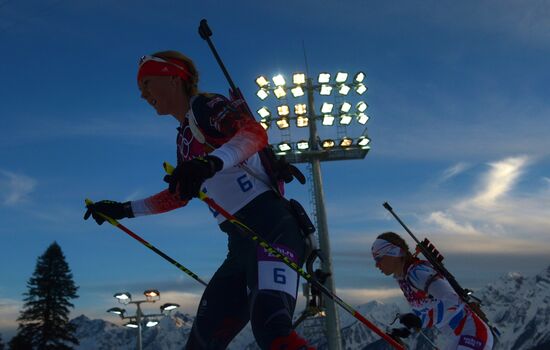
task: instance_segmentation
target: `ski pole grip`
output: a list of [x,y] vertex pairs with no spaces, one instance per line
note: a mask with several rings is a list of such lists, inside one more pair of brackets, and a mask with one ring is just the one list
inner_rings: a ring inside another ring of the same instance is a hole
[[393,209],[389,204],[388,202],[384,202],[383,205],[383,207],[389,211],[392,211]]
[[200,22],[199,28],[198,31],[202,39],[207,40],[211,35],[212,37],[212,32],[207,23],[207,21],[206,19],[202,19]]

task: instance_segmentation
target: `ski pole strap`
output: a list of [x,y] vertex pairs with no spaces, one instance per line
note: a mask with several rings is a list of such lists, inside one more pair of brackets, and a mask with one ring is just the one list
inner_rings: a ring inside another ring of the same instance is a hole
[[[162,257],[180,270],[188,275],[200,283],[204,286],[207,286],[207,283],[203,281],[200,277],[164,253],[142,238],[120,223],[116,220],[100,212],[95,212],[102,217],[111,224],[124,232],[136,240]],[[86,205],[90,205],[94,203],[89,199],[85,199]]]
[[[404,347],[363,316],[357,311],[320,283],[310,274],[277,250],[258,234],[227,211],[210,198],[202,191],[199,191],[198,198],[207,204],[212,209],[219,213],[248,236],[261,247],[265,249],[267,253],[280,260],[306,280],[339,305],[345,310],[386,341],[397,350],[405,350]],[[165,161],[163,165],[166,172],[170,175],[175,168]]]

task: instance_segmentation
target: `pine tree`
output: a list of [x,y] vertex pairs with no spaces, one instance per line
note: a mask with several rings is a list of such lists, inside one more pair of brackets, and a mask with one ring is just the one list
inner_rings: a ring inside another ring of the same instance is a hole
[[3,340],[1,334],[0,335],[0,350],[4,350],[5,348],[5,344],[4,346]]
[[25,303],[18,319],[19,325],[17,336],[22,336],[18,341],[29,342],[35,350],[65,350],[72,349],[71,344],[78,345],[78,341],[74,335],[75,327],[69,323],[69,308],[75,307],[69,300],[79,297],[76,293],[78,288],[73,282],[72,274],[59,245],[55,241],[48,248],[44,254],[38,258],[34,273],[27,283],[28,290],[25,294]]
[[9,349],[14,350],[33,350],[32,345],[28,339],[26,339],[26,336],[21,333],[19,333],[11,339],[9,343]]

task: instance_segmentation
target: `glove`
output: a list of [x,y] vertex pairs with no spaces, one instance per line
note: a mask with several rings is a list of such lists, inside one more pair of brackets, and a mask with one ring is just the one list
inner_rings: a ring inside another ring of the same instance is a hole
[[409,329],[420,329],[422,326],[422,322],[421,320],[416,314],[412,313],[406,313],[408,314],[404,314],[399,317],[400,323],[402,324]]
[[411,335],[411,334],[410,330],[404,327],[400,328],[392,328],[389,334],[391,337],[395,339],[400,338],[406,338]]
[[204,181],[214,176],[216,172],[220,171],[223,167],[223,161],[217,157],[213,156],[207,156],[203,157],[198,157],[191,160],[180,163],[175,169],[172,174],[164,177],[164,181],[168,183],[170,193],[174,193],[179,192],[179,195],[182,200],[189,200],[194,197],[198,196],[198,194]]
[[122,203],[114,201],[106,200],[101,201],[87,205],[87,210],[84,216],[84,220],[87,220],[91,215],[98,225],[100,225],[107,220],[105,218],[98,214],[99,213],[103,214],[112,218],[116,220],[124,218],[133,218],[134,214],[132,210],[131,205],[129,201]]

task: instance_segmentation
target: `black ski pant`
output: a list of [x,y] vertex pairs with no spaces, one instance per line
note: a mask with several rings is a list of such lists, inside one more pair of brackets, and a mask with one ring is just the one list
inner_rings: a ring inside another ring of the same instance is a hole
[[[250,320],[255,339],[261,349],[267,349],[275,338],[289,335],[292,330],[292,318],[295,306],[298,286],[298,275],[287,266],[270,256],[253,241],[227,220],[220,225],[221,230],[228,234],[228,256],[213,276],[202,296],[194,323],[185,350],[203,350],[225,349],[231,341]],[[305,244],[299,225],[284,200],[280,198],[271,190],[258,196],[235,214],[239,220],[260,235],[282,253],[302,266],[304,260]]]

